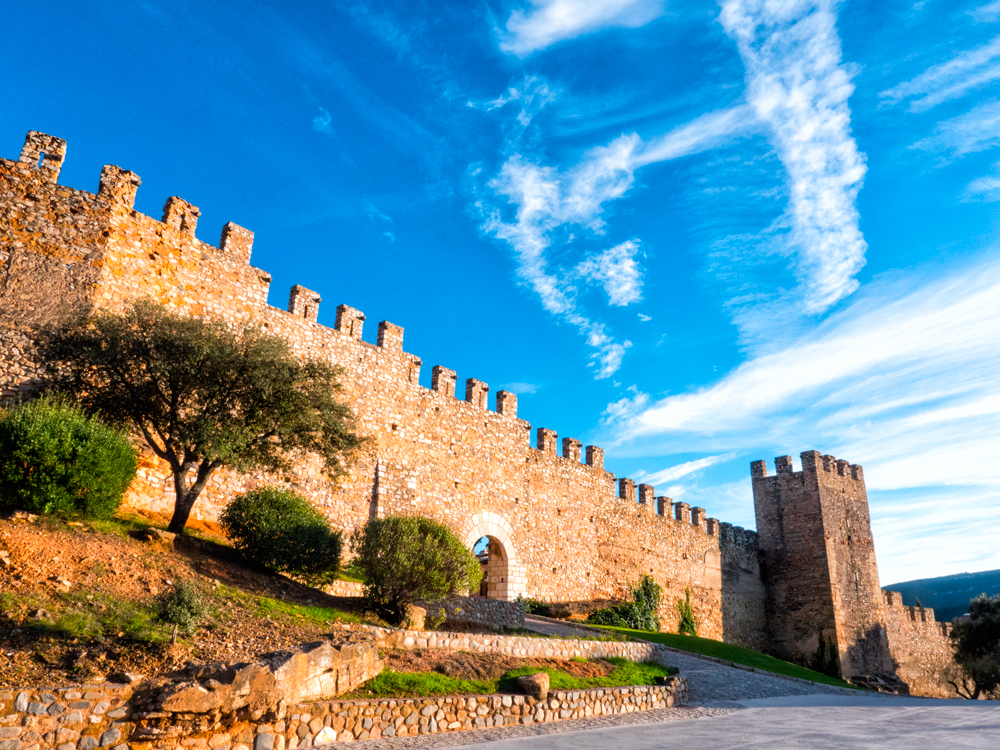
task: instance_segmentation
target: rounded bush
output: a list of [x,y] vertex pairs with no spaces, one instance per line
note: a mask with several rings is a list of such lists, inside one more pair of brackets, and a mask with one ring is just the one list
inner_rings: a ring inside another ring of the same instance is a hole
[[391,516],[371,519],[353,535],[352,544],[356,565],[365,572],[365,599],[371,610],[391,624],[396,625],[406,620],[406,607],[419,600],[437,600],[455,593],[467,594],[478,588],[482,575],[481,565],[476,557],[448,527],[432,519],[420,516]]
[[116,512],[137,471],[138,451],[128,434],[105,424],[95,417],[88,417],[80,408],[59,397],[43,397],[16,406],[0,415],[0,510],[24,510],[40,514],[58,513],[98,518],[110,517]]
[[332,530],[327,519],[303,497],[289,490],[277,487],[263,487],[237,496],[225,509],[220,517],[220,523],[233,545],[251,565],[273,573],[283,573],[314,586],[325,585],[336,579],[339,570],[342,544],[341,532]]

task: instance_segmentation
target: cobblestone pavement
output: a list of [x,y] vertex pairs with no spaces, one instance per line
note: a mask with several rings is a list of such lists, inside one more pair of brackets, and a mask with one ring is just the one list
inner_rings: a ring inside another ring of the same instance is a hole
[[752,699],[819,694],[841,694],[840,690],[836,688],[797,682],[774,676],[742,670],[679,653],[670,652],[667,658],[669,666],[677,666],[688,681],[688,700],[690,704],[715,705]]
[[[734,712],[735,708],[711,707],[683,707],[660,709],[641,712],[528,725],[516,725],[487,729],[365,741],[363,745],[365,750],[422,749],[430,750],[439,748],[458,747],[467,745],[590,730],[597,730],[691,719],[719,717]],[[335,750],[342,745],[315,746]]]
[[[716,705],[751,699],[818,694],[840,694],[840,689],[787,680],[780,677],[738,669],[682,653],[668,652],[668,664],[679,668],[688,681],[688,700],[690,704]],[[593,629],[569,624],[556,623],[546,619],[529,616],[525,618],[525,628],[536,632],[563,637],[593,638]]]

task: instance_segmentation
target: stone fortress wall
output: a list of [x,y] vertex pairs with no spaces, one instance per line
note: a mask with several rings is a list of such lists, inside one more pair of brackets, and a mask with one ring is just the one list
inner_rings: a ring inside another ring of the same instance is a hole
[[[326,359],[343,367],[343,395],[356,414],[359,431],[374,438],[374,447],[334,486],[323,476],[319,462],[305,460],[286,476],[217,474],[195,507],[195,516],[211,520],[235,493],[268,481],[285,483],[308,497],[347,533],[374,514],[423,513],[453,527],[470,546],[485,534],[491,541],[490,597],[510,600],[519,594],[558,600],[622,597],[643,574],[652,574],[666,589],[662,614],[667,627],[678,619],[674,603],[689,587],[702,634],[759,649],[765,648],[764,591],[758,566],[755,534],[708,517],[705,510],[656,496],[654,488],[605,471],[602,450],[539,428],[532,447],[530,424],[517,416],[517,395],[501,390],[490,409],[487,383],[469,378],[462,395],[454,369],[433,366],[430,389],[419,384],[422,359],[403,350],[403,329],[386,321],[379,323],[376,345],[362,340],[366,315],[344,304],[338,307],[334,329],[316,323],[321,296],[301,286],[292,287],[287,311],[267,305],[270,275],[250,265],[253,233],[229,222],[223,229],[218,248],[195,237],[199,210],[179,197],[168,198],[160,221],[133,210],[140,177],[113,165],[103,168],[96,195],[57,184],[67,145],[60,139],[31,131],[18,161],[0,160],[0,393],[5,399],[32,387],[39,365],[31,357],[30,325],[54,319],[72,305],[91,303],[112,310],[140,298],[150,298],[189,314],[221,318],[237,326],[252,324],[285,338],[298,356]],[[166,466],[147,454],[126,502],[134,507],[165,511],[173,507],[172,488]]]
[[817,652],[821,637],[836,644],[844,674],[880,673],[892,670],[883,626],[885,622],[862,467],[811,450],[801,453],[802,472],[793,472],[791,456],[776,458],[776,476],[768,477],[765,461],[752,462],[751,469],[760,550],[765,561],[769,634],[772,650],[789,660],[805,664]]
[[[487,383],[467,378],[463,398],[454,369],[434,365],[429,389],[419,385],[422,359],[403,350],[403,329],[386,321],[379,323],[376,344],[362,340],[366,315],[344,304],[338,307],[333,329],[317,324],[320,295],[297,284],[291,289],[287,311],[267,305],[271,276],[249,264],[254,234],[230,222],[223,229],[218,248],[195,237],[199,210],[179,197],[168,198],[160,221],[133,210],[140,177],[113,165],[103,168],[96,195],[57,184],[67,145],[60,139],[31,131],[18,162],[0,159],[0,398],[9,399],[34,388],[40,365],[32,355],[30,329],[82,303],[115,310],[139,298],[150,298],[188,314],[222,319],[235,326],[255,325],[286,339],[298,356],[324,359],[343,367],[343,396],[356,415],[359,431],[373,438],[372,449],[334,485],[323,475],[319,462],[306,457],[287,475],[217,473],[195,507],[194,517],[212,520],[234,494],[264,483],[282,483],[305,495],[346,533],[376,514],[422,513],[447,523],[470,545],[489,536],[489,597],[510,600],[520,594],[559,601],[624,597],[642,574],[651,574],[664,588],[663,627],[676,629],[676,602],[689,587],[700,634],[809,664],[822,636],[835,644],[844,675],[900,669],[928,691],[938,690],[947,645],[925,613],[908,618],[879,589],[862,467],[811,451],[802,454],[803,472],[793,472],[790,457],[777,458],[777,476],[768,478],[764,461],[751,466],[759,535],[706,516],[706,510],[656,495],[655,488],[606,472],[601,449],[540,427],[531,446],[531,426],[517,415],[517,395],[499,390],[491,410]],[[167,467],[148,453],[125,502],[134,507],[170,512],[174,497]]]
[[950,639],[952,623],[936,622],[933,608],[903,606],[900,592],[883,591],[885,620],[888,640],[896,674],[909,685],[912,694],[944,698],[955,697],[955,691],[948,681],[956,679],[956,671]]

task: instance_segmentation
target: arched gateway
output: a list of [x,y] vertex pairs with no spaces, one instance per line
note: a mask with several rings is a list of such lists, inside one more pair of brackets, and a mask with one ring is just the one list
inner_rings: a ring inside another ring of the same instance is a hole
[[488,511],[481,511],[467,521],[462,536],[463,541],[470,549],[484,536],[489,539],[489,560],[486,571],[489,581],[486,595],[490,598],[512,601],[525,592],[526,580],[524,567],[520,561],[512,539],[512,530],[506,519],[499,515]]

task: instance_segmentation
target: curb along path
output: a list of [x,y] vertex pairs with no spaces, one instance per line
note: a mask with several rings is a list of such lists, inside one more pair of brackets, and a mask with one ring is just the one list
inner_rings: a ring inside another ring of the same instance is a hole
[[[397,748],[417,748],[431,750],[512,739],[581,731],[702,718],[711,718],[726,715],[739,709],[715,707],[678,707],[631,713],[593,717],[541,724],[510,726],[478,730],[365,741],[363,747],[367,750],[391,750]],[[342,744],[313,746],[336,750]]]

